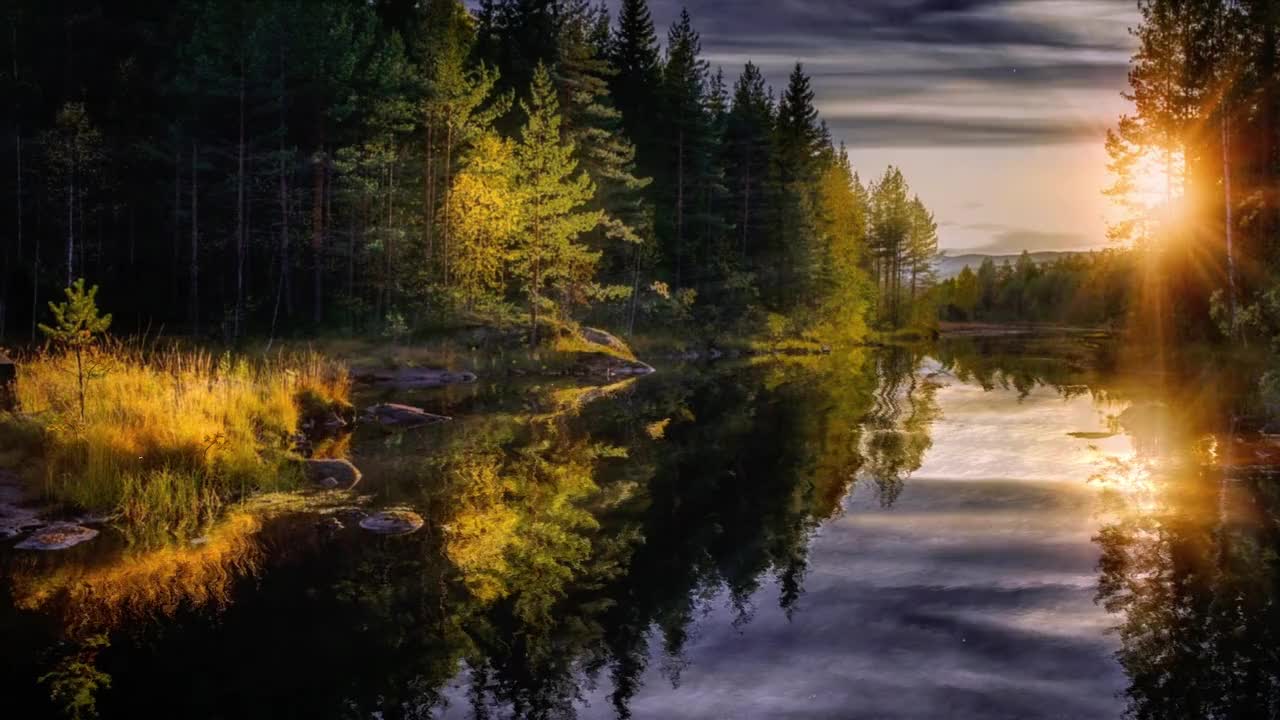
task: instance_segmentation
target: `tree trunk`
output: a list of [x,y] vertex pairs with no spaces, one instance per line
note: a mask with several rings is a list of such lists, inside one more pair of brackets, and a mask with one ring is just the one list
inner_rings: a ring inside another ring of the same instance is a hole
[[530,341],[530,349],[536,348],[538,343],[538,307],[539,295],[538,284],[540,281],[540,264],[539,260],[535,259],[532,270],[532,282],[530,292],[530,316],[531,320]]
[[676,214],[675,284],[678,289],[682,283],[682,265],[684,246],[684,176],[685,172],[684,163],[684,132],[682,127],[678,132],[677,145],[677,185]]
[[435,197],[434,166],[435,157],[434,148],[434,125],[428,115],[426,123],[426,151],[424,175],[425,196],[424,201],[424,223],[426,254],[427,264],[429,269],[433,258]]
[[240,65],[239,90],[239,132],[237,158],[236,263],[236,292],[232,332],[233,340],[238,341],[240,337],[244,298],[244,283],[246,227],[245,208],[245,154],[246,150],[245,129],[245,63],[242,55]]
[[325,173],[324,128],[323,119],[320,119],[318,125],[319,149],[312,163],[313,186],[312,191],[312,236],[311,240],[313,265],[313,322],[318,325],[322,321],[323,307],[323,263],[325,228],[324,206],[325,188]]
[[20,128],[15,133],[16,155],[16,193],[15,197],[16,209],[16,223],[17,257],[19,264],[23,259],[23,203],[22,144]]
[[192,144],[191,171],[191,249],[190,272],[189,319],[192,334],[198,336],[200,331],[199,324],[199,242],[198,219],[198,145],[194,140]]
[[627,331],[629,339],[634,334],[634,330],[639,298],[640,266],[641,247],[640,243],[635,243],[633,255],[633,276],[632,293],[627,324]]
[[171,271],[171,306],[175,311],[179,304],[179,278],[181,235],[180,213],[181,209],[181,183],[182,149],[180,143],[175,143],[173,198],[172,256]]
[[276,304],[273,311],[272,328],[273,337],[276,323],[282,301],[286,306],[286,314],[288,314],[288,296],[289,232],[288,187],[285,166],[284,150],[282,146],[279,164],[278,197],[281,218],[280,233],[280,262]]
[[[39,294],[40,249],[42,233],[37,231],[34,244],[33,257],[32,297],[31,324],[31,341],[35,344],[37,332],[37,322],[39,303],[38,292]],[[37,219],[41,215],[37,213]]]
[[1231,173],[1229,126],[1229,119],[1226,106],[1223,107],[1221,121],[1221,144],[1224,186],[1225,232],[1226,256],[1228,273],[1229,316],[1231,335],[1235,336],[1235,323],[1237,308],[1237,284],[1234,251],[1234,221]]
[[450,280],[450,225],[450,218],[451,214],[449,204],[451,189],[451,166],[453,143],[453,125],[449,123],[446,130],[446,138],[444,151],[443,196],[442,200],[444,209],[441,251],[442,255],[444,272],[444,284],[448,287]]
[[746,262],[750,222],[751,196],[752,187],[751,166],[751,155],[748,151],[745,165],[744,194],[741,244],[740,253],[745,267]]
[[67,267],[66,286],[70,287],[73,281],[74,265],[74,233],[75,183],[74,160],[67,186],[67,236],[66,259]]

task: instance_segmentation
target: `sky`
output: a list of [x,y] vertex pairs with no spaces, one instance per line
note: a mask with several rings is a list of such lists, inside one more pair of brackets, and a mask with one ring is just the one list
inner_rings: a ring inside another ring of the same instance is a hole
[[[704,56],[732,82],[748,59],[760,66],[779,93],[795,61],[801,61],[812,78],[818,105],[836,140],[843,140],[863,181],[881,174],[888,164],[898,165],[939,222],[940,247],[953,255],[967,250],[994,253],[1047,250],[1078,250],[1104,246],[1108,201],[1100,194],[1108,179],[1102,138],[1128,106],[1119,94],[1126,88],[1127,64],[1135,43],[1128,30],[1138,22],[1134,0],[649,0],[655,23],[661,36],[685,6],[702,36]],[[619,0],[608,0],[616,15]]]

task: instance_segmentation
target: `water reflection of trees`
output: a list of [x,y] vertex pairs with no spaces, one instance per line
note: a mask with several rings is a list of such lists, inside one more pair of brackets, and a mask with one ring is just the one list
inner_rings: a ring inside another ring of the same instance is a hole
[[976,384],[989,391],[997,389],[1015,390],[1023,399],[1038,387],[1049,387],[1067,399],[1086,392],[1105,393],[1098,381],[1112,365],[1108,343],[1072,336],[1054,337],[993,336],[949,339],[940,343],[932,351],[943,368],[961,381]]
[[932,445],[931,426],[940,413],[935,393],[940,386],[935,373],[923,376],[918,372],[923,358],[910,348],[890,348],[876,356],[879,382],[874,393],[874,403],[864,422],[866,466],[866,476],[874,483],[882,506],[891,506],[901,494],[907,478],[922,465],[925,454]]
[[[371,539],[352,527],[336,532],[328,525],[296,524],[288,536],[268,532],[255,573],[225,576],[235,600],[216,612],[193,602],[174,609],[171,618],[113,628],[110,646],[96,653],[96,666],[115,680],[98,705],[108,716],[153,706],[172,716],[428,717],[450,699],[469,703],[474,716],[566,717],[592,688],[607,680],[616,712],[623,718],[654,657],[668,680],[677,684],[701,615],[727,599],[737,624],[746,624],[766,591],[787,614],[801,608],[810,539],[820,523],[834,515],[857,477],[872,479],[890,503],[928,448],[936,384],[918,376],[919,354],[895,351],[876,355],[857,353],[809,366],[783,364],[718,371],[661,374],[595,403],[532,404],[531,412],[494,412],[443,431],[432,449],[378,437],[355,449],[377,474],[399,478],[383,494],[420,509],[428,521],[422,532],[407,537]],[[173,687],[146,680],[171,675],[178,668],[193,681]],[[466,683],[465,698],[446,689],[459,677]]]
[[1213,422],[1218,413],[1197,403],[1182,402],[1176,389],[1170,403],[1137,405],[1138,412],[1121,415],[1121,427],[1134,438],[1135,457],[1108,461],[1095,479],[1103,487],[1109,520],[1095,538],[1101,549],[1098,600],[1119,619],[1117,631],[1121,644],[1117,657],[1129,677],[1129,715],[1139,718],[1272,718],[1280,715],[1280,613],[1277,607],[1280,501],[1274,473],[1238,467],[1231,460],[1241,445]]

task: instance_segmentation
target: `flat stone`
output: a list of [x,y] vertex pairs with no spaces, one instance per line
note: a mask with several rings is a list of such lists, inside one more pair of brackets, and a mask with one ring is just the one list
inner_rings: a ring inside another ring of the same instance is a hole
[[381,535],[394,536],[410,534],[420,529],[424,524],[423,518],[416,513],[408,510],[387,510],[370,515],[360,520],[360,527],[373,533]]
[[57,523],[40,529],[14,547],[18,549],[46,551],[67,549],[93,539],[100,533],[96,530],[68,523]]

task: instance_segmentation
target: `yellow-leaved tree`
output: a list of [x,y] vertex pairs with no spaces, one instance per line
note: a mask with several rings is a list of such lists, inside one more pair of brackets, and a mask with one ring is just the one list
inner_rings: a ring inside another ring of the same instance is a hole
[[445,210],[453,228],[453,244],[449,249],[452,256],[453,277],[469,308],[473,308],[478,300],[503,290],[504,266],[509,256],[513,239],[523,216],[523,195],[516,183],[516,170],[513,143],[493,133],[487,133],[476,142],[474,150],[465,168],[455,176]]
[[819,311],[819,333],[837,344],[848,344],[861,338],[866,332],[866,311],[874,292],[870,279],[862,268],[866,251],[868,214],[866,193],[852,169],[842,147],[834,161],[828,164],[819,180],[817,199],[817,228],[821,245],[820,260],[822,267],[818,273]]

